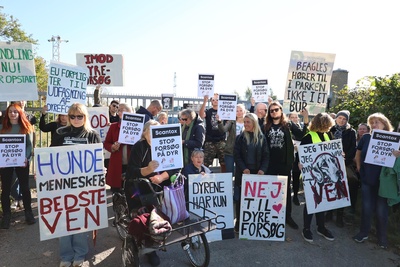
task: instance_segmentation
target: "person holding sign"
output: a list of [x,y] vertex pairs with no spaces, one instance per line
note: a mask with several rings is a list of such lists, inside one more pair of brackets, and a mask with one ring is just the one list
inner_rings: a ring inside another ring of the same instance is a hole
[[184,167],[191,163],[189,158],[192,153],[193,149],[201,149],[204,143],[205,137],[205,130],[203,124],[203,122],[193,110],[189,109],[185,109],[180,112],[179,116],[182,122],[183,120],[182,129],[182,140],[184,163]]
[[[371,137],[371,133],[365,133],[362,137],[358,144],[355,158],[356,160],[357,170],[359,171],[361,179],[362,207],[360,229],[359,233],[354,236],[353,240],[359,243],[361,243],[368,239],[368,235],[371,227],[371,220],[375,212],[377,219],[377,234],[379,246],[383,248],[387,248],[387,235],[388,213],[388,208],[387,199],[379,196],[378,194],[379,188],[379,179],[382,167],[382,166],[365,163],[365,161]],[[372,130],[378,130],[393,131],[394,128],[388,118],[383,113],[374,113],[368,117],[368,124]]]
[[58,138],[57,132],[56,132],[58,128],[62,127],[67,125],[68,119],[68,115],[64,114],[58,114],[57,116],[57,120],[46,124],[45,119],[48,110],[47,105],[44,105],[42,109],[39,125],[39,129],[44,132],[50,132],[51,134],[51,140],[50,147],[54,146],[54,142],[55,143],[57,138]]
[[[67,126],[58,129],[56,133],[60,136],[53,145],[55,146],[101,143],[101,139],[98,133],[92,129],[89,119],[89,115],[86,106],[80,103],[73,103],[68,110],[68,121]],[[72,262],[74,266],[82,266],[82,265],[89,250],[89,246],[86,232],[61,237],[59,238],[60,254],[61,262],[59,267],[70,267]]]
[[9,229],[11,221],[11,209],[10,196],[12,183],[12,179],[14,170],[18,178],[24,206],[26,223],[30,225],[35,224],[36,221],[32,212],[31,203],[31,195],[29,187],[29,163],[32,153],[32,144],[29,136],[33,129],[32,126],[25,115],[23,109],[17,104],[10,104],[5,112],[3,121],[0,127],[0,134],[26,134],[25,143],[25,166],[0,168],[2,194],[1,195],[1,201],[3,213],[3,217],[1,223],[1,229]]
[[257,116],[252,113],[247,113],[244,118],[244,130],[236,139],[234,150],[234,158],[236,166],[235,177],[235,193],[234,197],[236,201],[236,213],[235,232],[239,232],[240,220],[241,193],[242,179],[243,174],[254,174],[263,175],[266,173],[270,159],[270,154],[268,145],[265,136],[263,135],[259,126]]

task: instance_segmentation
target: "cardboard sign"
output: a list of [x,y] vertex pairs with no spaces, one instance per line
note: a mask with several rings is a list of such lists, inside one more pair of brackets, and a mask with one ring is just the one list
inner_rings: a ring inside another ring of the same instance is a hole
[[214,75],[212,74],[199,74],[198,77],[198,92],[197,96],[202,97],[203,97],[206,95],[208,95],[210,97],[214,95]]
[[284,113],[299,112],[305,108],[308,108],[309,114],[317,114],[321,112],[325,112],[327,102],[330,92],[330,84],[333,68],[335,58],[335,54],[319,53],[299,51],[292,51],[290,61],[286,87],[283,104]]
[[145,116],[143,114],[139,114],[123,112],[120,129],[118,142],[121,143],[125,144],[132,145],[139,141],[142,135],[144,123]]
[[256,175],[250,174],[244,174],[242,179],[241,200],[241,210],[240,217],[239,238],[242,239],[280,241],[285,241],[286,188],[286,187],[287,176]]
[[237,95],[218,94],[218,114],[220,119],[223,120],[236,120],[237,97]]
[[107,201],[104,170],[103,163],[103,147],[101,142],[96,144],[75,145],[56,147],[40,148],[36,148],[34,157],[36,170],[36,182],[39,216],[40,240],[45,240],[94,230],[108,227]]
[[37,82],[34,59],[34,53],[31,43],[11,42],[12,43],[0,42],[0,93],[2,101],[14,101],[19,99],[28,100],[38,100]]
[[311,214],[324,211],[350,206],[349,190],[344,159],[342,152],[342,143],[341,139],[313,144],[300,145],[298,149],[300,164],[303,164],[301,169],[308,214]]
[[18,167],[25,166],[26,154],[26,135],[20,134],[1,134],[0,137],[0,167]]
[[163,94],[161,95],[162,99],[163,110],[173,110],[173,108],[174,102],[173,104],[174,95],[172,94]]
[[398,150],[400,143],[400,133],[380,130],[373,130],[366,155],[365,162],[366,163],[393,168],[396,158],[392,153],[393,150]]
[[87,108],[89,114],[91,126],[96,132],[98,132],[101,138],[101,139],[103,143],[105,139],[108,131],[109,130],[108,107],[89,107],[91,108]]
[[252,96],[255,100],[257,102],[268,102],[268,98],[270,94],[270,92],[267,79],[263,80],[252,80]]

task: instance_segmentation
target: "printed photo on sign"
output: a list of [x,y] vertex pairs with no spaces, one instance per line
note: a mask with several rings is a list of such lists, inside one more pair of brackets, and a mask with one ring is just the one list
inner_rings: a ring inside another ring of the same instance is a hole
[[292,51],[291,53],[289,67],[283,104],[284,113],[299,112],[306,108],[307,108],[310,114],[317,114],[321,112],[325,112],[327,101],[330,94],[330,84],[333,68],[335,58],[335,54],[320,53],[299,51]]
[[96,85],[119,86],[123,86],[123,56],[119,54],[99,54],[81,53],[76,54],[76,59],[77,65],[83,67],[88,70],[88,80],[87,85],[96,86]]
[[252,96],[255,100],[257,102],[268,102],[268,98],[270,94],[270,93],[268,85],[268,80],[266,79],[264,80],[252,80]]
[[121,143],[125,144],[132,145],[139,141],[142,135],[144,123],[145,116],[143,114],[139,114],[123,112],[120,129],[118,142]]
[[173,108],[174,102],[173,104],[174,95],[172,94],[163,94],[161,95],[162,101],[163,110],[173,110]]
[[1,101],[14,101],[18,99],[29,100],[38,100],[37,81],[34,58],[35,53],[33,50],[31,43],[13,42],[0,42],[0,89]]
[[0,162],[0,168],[5,167],[21,167],[25,166],[26,156],[26,135],[20,134],[11,135],[5,134],[0,134],[0,155],[1,153]]
[[237,99],[237,95],[218,94],[218,99],[218,113],[217,111],[220,120],[236,120],[236,115]]
[[101,143],[96,144],[76,145],[58,147],[40,148],[35,149],[34,161],[36,169],[36,184],[38,205],[40,236],[41,241],[99,229],[108,227],[107,200],[104,171],[103,166],[103,148]]
[[189,204],[189,211],[202,216],[204,210],[198,207],[203,207],[216,213],[217,217],[215,221],[212,222],[216,224],[216,230],[206,233],[207,239],[209,242],[234,238],[234,224],[233,203],[232,180],[232,173],[218,173],[214,174],[191,174],[188,178],[189,197],[188,201],[195,204]]
[[50,61],[49,69],[48,86],[46,102],[49,112],[57,114],[67,114],[70,106],[75,103],[80,103],[86,105],[87,74],[87,69],[80,67],[54,61]]
[[373,130],[369,144],[365,160],[365,163],[367,163],[375,165],[384,166],[392,168],[396,160],[395,156],[392,153],[393,150],[398,150],[400,143],[400,133],[380,130]]
[[89,107],[91,108],[87,108],[89,114],[89,118],[91,125],[92,128],[98,132],[103,143],[105,139],[109,129],[108,108],[106,107]]
[[239,239],[257,240],[284,241],[285,239],[285,225],[286,203],[286,185],[287,177],[285,176],[257,175],[249,174],[244,174],[242,179],[240,220],[239,231]]
[[159,167],[154,171],[156,172],[174,169],[182,168],[183,166],[182,140],[181,135],[181,128],[180,124],[170,124],[168,125],[161,125],[151,126],[150,128],[151,144],[152,160],[158,161]]
[[206,95],[208,95],[210,97],[214,95],[214,75],[212,74],[199,74],[198,77],[198,92],[197,96],[199,97],[203,97]]
[[349,190],[344,159],[342,152],[342,141],[340,139],[313,144],[304,145],[300,145],[298,149],[300,163],[302,166],[301,171],[303,179],[303,183],[308,213],[311,214],[334,209],[350,206]]

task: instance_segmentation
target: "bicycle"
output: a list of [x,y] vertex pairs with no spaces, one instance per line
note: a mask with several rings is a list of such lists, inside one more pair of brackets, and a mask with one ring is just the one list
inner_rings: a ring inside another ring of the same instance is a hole
[[[128,233],[128,229],[122,245],[122,261],[124,267],[140,267],[140,256],[157,250],[161,250],[166,251],[167,246],[180,242],[182,248],[188,257],[191,264],[195,267],[208,267],[210,260],[210,252],[208,242],[205,233],[214,230],[217,226],[210,221],[216,219],[216,214],[209,210],[194,203],[189,203],[196,206],[203,211],[201,216],[191,212],[189,212],[189,218],[181,222],[172,225],[172,229],[167,235],[152,235],[148,233],[145,233],[146,236],[158,240],[159,242],[148,243],[148,240],[140,240],[132,234]],[[150,195],[159,200],[152,199],[147,195],[147,200],[153,204],[156,202],[160,203],[159,199],[162,197],[163,192],[156,192],[148,179],[139,178],[139,182],[144,182],[150,189]],[[142,199],[142,206],[148,206],[143,201]]]

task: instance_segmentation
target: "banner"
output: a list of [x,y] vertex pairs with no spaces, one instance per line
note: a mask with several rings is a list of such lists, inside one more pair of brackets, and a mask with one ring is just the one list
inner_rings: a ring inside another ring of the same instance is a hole
[[89,75],[87,85],[91,85],[94,86],[98,85],[119,86],[123,86],[123,59],[122,55],[116,54],[100,54],[80,53],[76,53],[76,59],[77,65],[83,67],[88,70]]
[[40,148],[36,148],[34,157],[36,170],[36,182],[38,206],[40,235],[40,241],[94,230],[108,227],[107,201],[104,170],[103,163],[103,146],[101,142],[96,144],[75,145],[56,147]]
[[217,115],[218,113],[220,119],[223,120],[236,120],[237,97],[237,95],[218,94],[218,108]]
[[173,106],[174,96],[173,94],[162,94],[161,96],[162,100],[163,110],[173,110]]
[[121,143],[125,144],[132,145],[139,141],[142,135],[144,123],[145,115],[132,113],[123,112],[120,129],[118,142]]
[[[218,215],[215,221],[213,221],[216,225],[216,230],[206,233],[207,239],[209,242],[226,239],[235,238],[234,231],[233,197],[232,186],[232,173],[217,173],[215,174],[192,174],[188,177],[189,187],[189,197],[188,201],[198,205],[214,212]],[[196,205],[190,204],[189,206],[189,210],[194,213],[203,216],[203,209],[197,207]]]
[[366,163],[393,168],[396,158],[392,153],[393,150],[398,150],[400,143],[400,133],[380,130],[373,130],[366,155],[365,162]]
[[305,145],[300,145],[298,149],[300,163],[302,166],[301,170],[308,214],[311,214],[334,209],[350,206],[349,190],[344,159],[342,152],[342,140],[338,139],[325,142]]
[[334,62],[335,58],[335,54],[320,53],[299,51],[292,51],[291,55],[283,104],[284,113],[299,112],[308,107],[309,114],[317,114],[325,111],[326,106],[330,91],[330,85]]
[[161,125],[151,126],[150,128],[151,144],[152,160],[155,160],[159,162],[159,167],[154,171],[157,172],[174,169],[183,168],[183,154],[182,147],[181,128],[180,124],[170,124],[168,125]]
[[100,136],[103,143],[105,139],[109,128],[109,121],[108,117],[109,115],[109,111],[108,107],[91,107],[87,108],[89,114],[89,118],[91,125],[91,126]]
[[255,100],[257,102],[268,102],[268,98],[270,94],[270,91],[268,85],[268,80],[266,79],[264,80],[252,80],[252,96]]
[[48,88],[46,102],[48,109],[48,111],[56,114],[67,114],[70,106],[75,103],[80,103],[86,105],[86,92],[87,70],[81,67],[71,65],[54,61],[51,61],[49,67]]
[[18,167],[25,166],[26,154],[26,135],[22,134],[0,134],[0,152],[1,156],[0,161],[0,168],[5,167]]
[[38,100],[37,82],[34,59],[34,53],[31,43],[11,42],[12,43],[0,42],[0,93],[2,101],[14,101],[22,99],[25,100]]
[[199,74],[198,77],[198,92],[197,96],[199,97],[203,97],[206,95],[210,96],[211,98],[214,94],[214,75],[210,74]]

